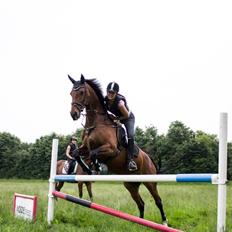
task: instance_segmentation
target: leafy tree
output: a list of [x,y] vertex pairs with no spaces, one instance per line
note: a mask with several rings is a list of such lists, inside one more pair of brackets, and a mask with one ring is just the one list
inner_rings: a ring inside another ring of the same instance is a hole
[[162,150],[163,154],[162,155],[162,172],[167,173],[177,173],[181,171],[181,167],[183,166],[182,159],[183,161],[183,149],[186,144],[187,143],[194,138],[194,132],[184,125],[181,121],[175,121],[170,124],[167,135],[166,134],[166,139],[163,139],[164,144],[164,148]]
[[230,143],[232,142],[228,143],[228,162],[227,160],[228,166],[228,175],[227,176],[229,180],[232,180],[232,143]]
[[144,134],[144,132],[141,128],[137,127],[135,129],[135,140],[138,145],[141,149],[144,149],[145,147],[144,145],[146,142]]
[[145,131],[138,127],[136,129],[135,135],[135,139],[137,143],[140,147],[142,149],[149,154],[156,164],[157,164],[158,168],[160,168],[160,159],[158,150],[159,148],[159,140],[160,136],[158,136],[157,130],[154,126],[150,126],[145,128]]
[[5,176],[11,177],[13,176],[12,169],[17,161],[18,159],[18,155],[21,148],[21,143],[20,139],[15,136],[10,134],[11,133],[2,132],[4,133],[0,133],[0,162],[1,166],[0,173],[0,177],[7,177]]

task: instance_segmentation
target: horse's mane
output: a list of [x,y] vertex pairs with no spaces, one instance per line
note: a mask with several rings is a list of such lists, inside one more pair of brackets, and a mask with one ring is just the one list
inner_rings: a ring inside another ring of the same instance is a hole
[[85,79],[85,82],[93,89],[97,96],[105,112],[107,112],[106,106],[104,102],[105,100],[102,89],[101,85],[98,81],[97,79]]

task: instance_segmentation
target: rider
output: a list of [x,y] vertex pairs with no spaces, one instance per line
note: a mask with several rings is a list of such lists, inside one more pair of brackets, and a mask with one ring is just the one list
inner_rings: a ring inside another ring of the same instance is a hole
[[80,155],[79,154],[77,143],[77,138],[74,136],[72,136],[70,140],[70,142],[66,149],[66,155],[68,159],[69,164],[69,168],[68,169],[67,174],[71,174],[71,173],[75,167],[75,161],[76,161],[81,165],[82,169],[90,175],[92,174],[92,172],[90,168],[85,163],[82,159]]
[[107,87],[107,95],[105,98],[105,103],[108,111],[114,114],[115,115],[117,120],[113,120],[116,122],[119,121],[123,124],[125,125],[126,130],[128,138],[127,159],[127,163],[128,169],[129,171],[133,171],[137,170],[137,165],[133,159],[134,136],[134,127],[135,119],[134,114],[130,111],[126,101],[126,99],[123,95],[119,94],[119,85],[115,82],[110,82]]

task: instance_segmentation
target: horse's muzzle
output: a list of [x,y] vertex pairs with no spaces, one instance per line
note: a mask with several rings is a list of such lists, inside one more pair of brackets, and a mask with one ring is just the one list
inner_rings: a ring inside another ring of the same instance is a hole
[[78,120],[80,116],[80,113],[76,111],[72,112],[70,112],[70,114],[73,120]]

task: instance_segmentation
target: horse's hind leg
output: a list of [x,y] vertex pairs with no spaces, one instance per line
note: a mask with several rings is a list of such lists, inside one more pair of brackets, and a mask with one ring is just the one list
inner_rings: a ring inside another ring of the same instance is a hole
[[83,183],[84,182],[80,181],[78,183],[79,197],[82,198],[83,196]]
[[139,193],[139,187],[141,183],[136,183],[138,182],[134,183],[124,182],[124,185],[129,192],[130,192],[131,196],[136,203],[138,207],[140,214],[140,218],[143,218],[144,216],[144,202],[141,197]]
[[168,221],[164,212],[163,207],[162,201],[158,193],[157,186],[157,184],[155,183],[145,182],[144,184],[147,188],[151,194],[154,199],[156,204],[160,211],[162,219],[163,224],[166,225],[167,225],[167,221]]

